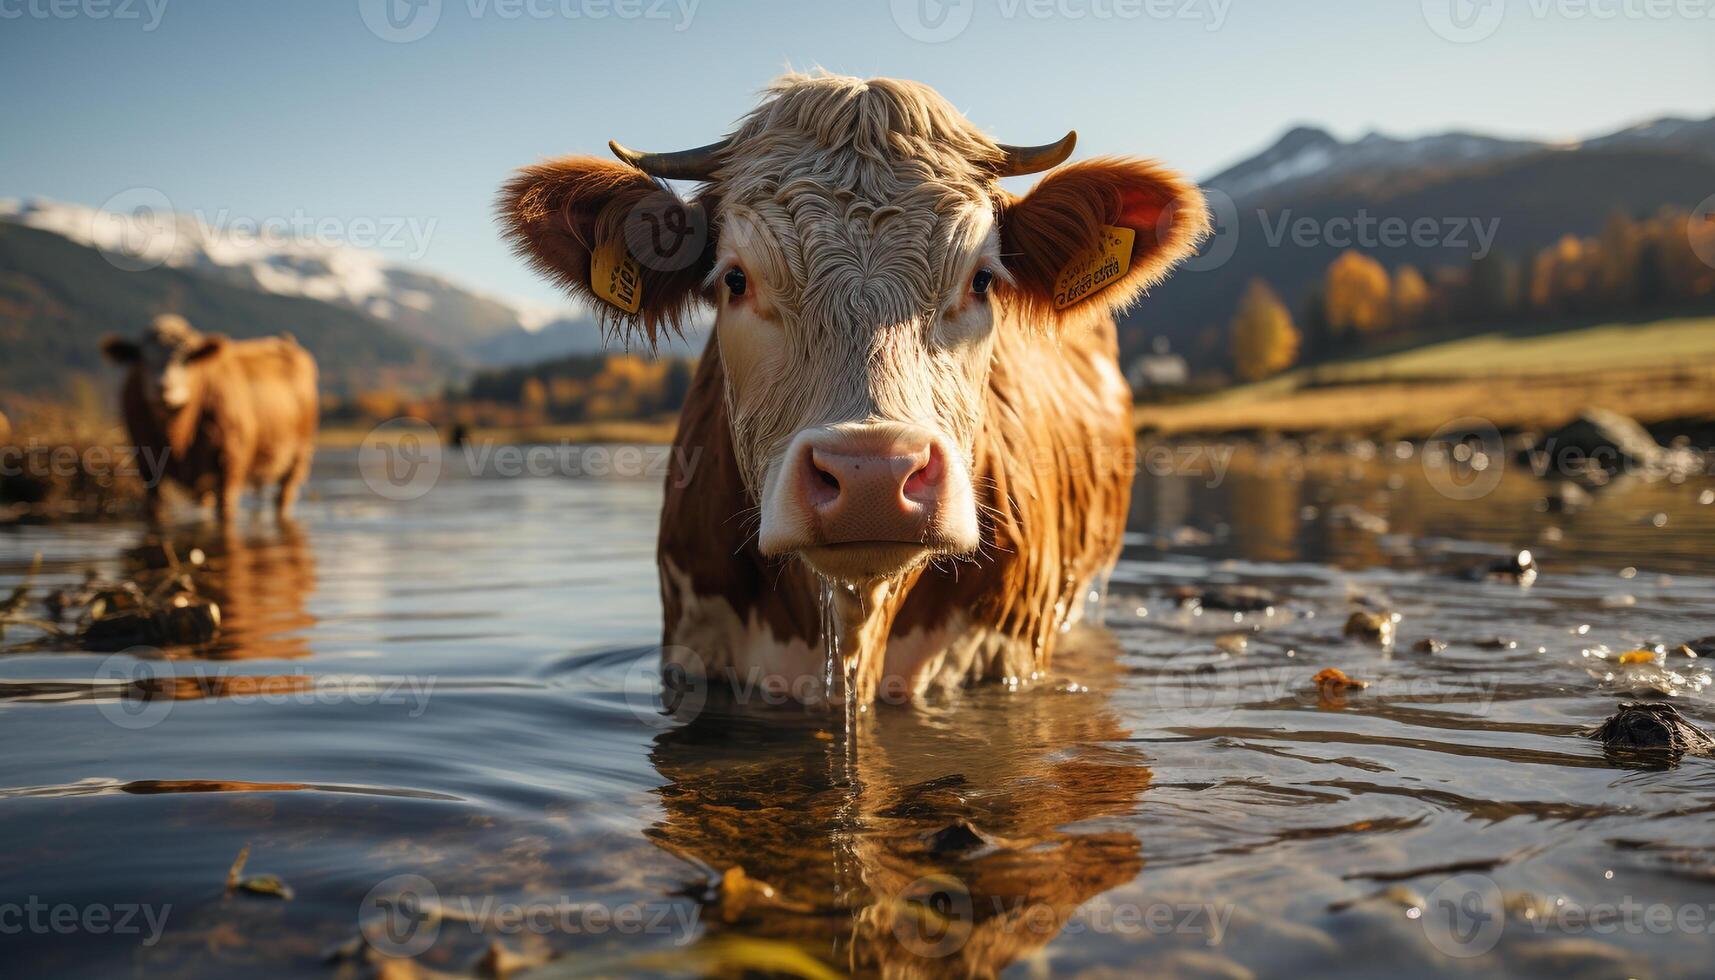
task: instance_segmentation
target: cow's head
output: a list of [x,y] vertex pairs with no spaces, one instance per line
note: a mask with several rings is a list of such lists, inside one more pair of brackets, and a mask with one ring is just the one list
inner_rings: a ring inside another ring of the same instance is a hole
[[[622,164],[586,157],[561,158],[521,171],[502,192],[502,219],[519,250],[541,270],[595,305],[620,333],[648,340],[681,325],[699,303],[712,304],[732,439],[747,490],[760,511],[759,548],[769,556],[799,555],[820,572],[846,581],[893,575],[931,557],[973,552],[980,536],[972,457],[988,409],[990,365],[997,331],[1073,330],[1129,302],[1193,249],[1208,225],[1200,194],[1175,174],[1139,160],[1109,159],[1062,167],[1020,198],[997,187],[998,178],[1051,169],[1071,154],[1074,136],[1037,148],[993,143],[926,85],[894,80],[790,75],[773,84],[768,98],[727,140],[694,150],[652,155],[612,145]],[[1134,235],[1124,269],[1095,292],[1057,291],[1063,274],[1098,247],[1113,227]],[[684,203],[654,178],[699,180],[700,194]]]
[[185,407],[190,402],[193,392],[192,366],[222,351],[225,337],[199,334],[182,316],[166,314],[156,317],[140,338],[134,340],[118,337],[107,337],[102,344],[103,353],[113,362],[130,366],[138,377],[144,402],[158,414],[169,414]]

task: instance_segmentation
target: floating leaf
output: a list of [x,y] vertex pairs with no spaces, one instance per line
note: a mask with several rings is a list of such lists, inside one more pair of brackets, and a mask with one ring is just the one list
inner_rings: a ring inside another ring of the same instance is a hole
[[1329,694],[1340,694],[1349,689],[1360,690],[1369,686],[1369,682],[1352,678],[1337,668],[1325,668],[1314,676],[1313,681],[1320,690]]
[[292,888],[274,874],[261,874],[244,879],[237,885],[238,889],[252,894],[286,900],[290,900],[295,896]]

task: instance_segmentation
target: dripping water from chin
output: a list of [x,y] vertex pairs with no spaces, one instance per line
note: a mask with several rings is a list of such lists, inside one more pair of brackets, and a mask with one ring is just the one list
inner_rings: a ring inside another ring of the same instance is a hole
[[864,905],[862,877],[855,851],[855,841],[860,822],[859,799],[861,788],[857,765],[857,701],[853,689],[857,656],[846,657],[842,648],[837,590],[851,588],[819,575],[820,625],[824,649],[824,702],[828,710],[833,739],[828,758],[830,785],[844,792],[834,813],[834,908],[848,907],[854,910]]

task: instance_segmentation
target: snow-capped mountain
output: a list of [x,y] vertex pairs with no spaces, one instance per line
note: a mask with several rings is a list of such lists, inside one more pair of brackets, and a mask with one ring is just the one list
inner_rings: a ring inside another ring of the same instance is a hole
[[1585,141],[1582,145],[1588,148],[1611,149],[1666,149],[1715,154],[1715,118],[1696,120],[1674,117],[1666,117],[1630,127],[1608,135]]
[[1410,171],[1457,167],[1524,156],[1549,149],[1551,145],[1527,140],[1510,140],[1459,132],[1447,133],[1412,139],[1398,139],[1374,131],[1353,142],[1343,142],[1324,130],[1302,126],[1291,129],[1267,150],[1203,181],[1203,186],[1225,192],[1237,201],[1301,191],[1327,182]]
[[[0,220],[49,231],[96,249],[121,268],[171,267],[270,294],[308,298],[355,309],[393,326],[403,334],[480,363],[490,362],[484,347],[506,337],[503,347],[510,357],[533,357],[531,338],[551,327],[555,352],[586,338],[588,350],[599,349],[602,339],[589,317],[571,309],[547,307],[489,295],[395,260],[385,254],[315,234],[296,236],[235,219],[217,227],[193,215],[167,211],[140,194],[138,200],[117,202],[128,210],[106,210],[40,199],[0,200]],[[376,229],[375,234],[408,242],[418,229]]]
[[1399,175],[1452,170],[1522,158],[1545,152],[1587,150],[1662,150],[1715,154],[1715,118],[1700,120],[1669,117],[1638,124],[1612,133],[1570,143],[1507,139],[1456,131],[1403,140],[1376,132],[1346,143],[1320,128],[1301,126],[1291,129],[1269,148],[1202,181],[1204,187],[1224,192],[1236,200],[1279,198],[1311,192],[1336,183],[1369,184]]

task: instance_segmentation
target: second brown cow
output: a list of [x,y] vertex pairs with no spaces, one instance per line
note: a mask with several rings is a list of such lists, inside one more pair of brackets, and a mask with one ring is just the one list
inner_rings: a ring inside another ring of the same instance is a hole
[[222,519],[234,517],[246,485],[260,492],[277,485],[276,510],[288,517],[311,465],[317,428],[317,373],[314,358],[289,336],[234,340],[221,335],[200,333],[179,315],[161,315],[138,339],[108,338],[102,348],[108,359],[130,368],[122,388],[121,408],[147,484],[150,515],[158,519],[163,512],[162,483],[171,479],[205,502],[212,498]]

